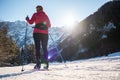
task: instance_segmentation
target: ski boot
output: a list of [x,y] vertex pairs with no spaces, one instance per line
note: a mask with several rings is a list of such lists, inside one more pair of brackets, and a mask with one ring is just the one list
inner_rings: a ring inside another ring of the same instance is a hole
[[37,63],[34,67],[34,69],[40,70],[41,66],[41,60],[37,60]]
[[40,70],[40,65],[37,65],[37,63],[34,67],[35,70]]
[[41,63],[43,64],[43,68],[46,69],[50,68],[49,67],[49,62],[44,58],[42,62]]
[[50,68],[49,67],[49,62],[47,61],[42,64],[44,64],[43,68],[46,69]]

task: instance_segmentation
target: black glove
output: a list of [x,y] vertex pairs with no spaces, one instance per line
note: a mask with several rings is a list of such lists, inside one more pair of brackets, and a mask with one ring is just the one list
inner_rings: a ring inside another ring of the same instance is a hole
[[29,20],[29,17],[27,15],[26,20]]

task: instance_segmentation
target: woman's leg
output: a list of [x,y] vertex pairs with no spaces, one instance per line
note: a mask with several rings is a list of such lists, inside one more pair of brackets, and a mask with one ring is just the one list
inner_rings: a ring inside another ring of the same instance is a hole
[[35,45],[35,49],[36,53],[35,51],[36,55],[35,53],[36,57],[36,64],[39,65],[40,63],[40,35],[36,33],[33,34],[33,36]]
[[42,40],[41,43],[42,41],[42,46],[44,54],[44,56],[46,59],[47,61],[48,55],[47,49],[48,41],[48,34],[43,34],[42,36]]
[[48,39],[48,34],[43,34],[42,37],[42,41],[41,39],[43,51],[44,54],[43,55],[44,59],[43,57],[44,60],[43,61],[46,65],[44,68],[48,69],[49,65],[48,60],[48,53],[47,49]]

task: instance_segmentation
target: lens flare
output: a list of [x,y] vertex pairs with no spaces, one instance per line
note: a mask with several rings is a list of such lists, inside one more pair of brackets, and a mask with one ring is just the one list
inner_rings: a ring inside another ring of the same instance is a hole
[[56,49],[52,49],[48,51],[48,59],[49,61],[53,60],[57,57],[58,53],[57,55],[57,50]]

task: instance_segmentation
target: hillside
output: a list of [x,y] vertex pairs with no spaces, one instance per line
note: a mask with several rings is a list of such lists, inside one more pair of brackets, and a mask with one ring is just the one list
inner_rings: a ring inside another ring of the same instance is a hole
[[15,64],[15,61],[14,61],[17,57],[18,49],[16,44],[15,43],[7,34],[8,30],[7,32],[8,28],[7,30],[7,25],[4,24],[6,23],[0,23],[0,66],[10,66]]
[[[69,60],[82,59],[94,57],[99,56],[107,55],[117,51],[120,51],[120,46],[119,48],[120,42],[120,14],[120,1],[109,1],[99,8],[96,12],[92,14],[82,21],[75,27],[78,27],[74,29],[71,35],[72,36],[67,37],[63,42],[59,42],[61,43],[57,46],[59,46],[59,50],[62,50],[62,52],[61,52],[64,57],[64,59]],[[60,60],[59,58],[58,60]]]

